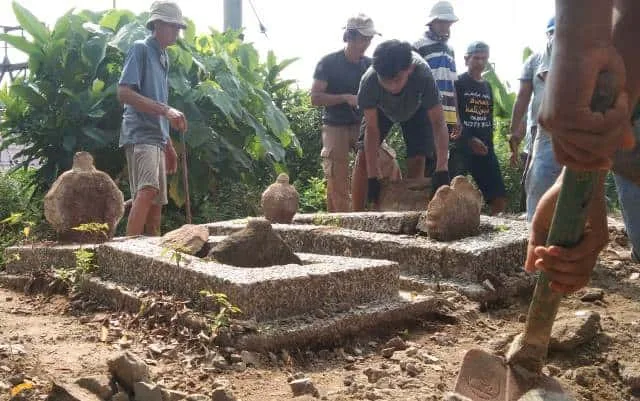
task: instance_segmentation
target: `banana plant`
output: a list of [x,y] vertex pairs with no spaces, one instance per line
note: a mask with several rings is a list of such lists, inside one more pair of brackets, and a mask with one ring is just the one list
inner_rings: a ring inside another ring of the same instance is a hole
[[[93,153],[98,167],[114,176],[120,175],[124,167],[123,153],[118,147],[122,108],[115,95],[124,58],[134,42],[150,34],[144,25],[149,14],[135,14],[126,10],[112,10],[104,12],[70,11],[60,17],[51,29],[14,0],[13,11],[29,38],[0,33],[0,39],[28,55],[29,74],[25,79],[16,81],[0,96],[5,106],[0,118],[0,133],[5,147],[14,144],[24,147],[18,156],[24,159],[22,167],[37,159],[41,166],[35,177],[41,190],[46,190],[60,174],[71,166],[73,154],[81,149]],[[280,79],[281,71],[295,60],[288,60],[278,63],[272,53],[263,64],[252,44],[242,42],[238,32],[196,34],[195,25],[189,19],[187,28],[177,44],[168,48],[171,68],[169,74],[170,104],[186,113],[190,128],[183,144],[180,135],[172,133],[174,144],[180,153],[187,151],[193,202],[207,198],[210,184],[219,175],[238,176],[266,163],[276,170],[286,163],[286,149],[291,148],[300,153],[300,147],[287,118],[271,97],[272,89],[290,86],[293,82]],[[180,173],[170,180],[169,194],[176,205],[181,206],[184,198]]]

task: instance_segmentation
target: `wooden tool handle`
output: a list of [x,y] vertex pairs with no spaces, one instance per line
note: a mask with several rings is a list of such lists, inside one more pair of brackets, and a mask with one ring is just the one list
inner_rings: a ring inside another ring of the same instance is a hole
[[[540,272],[529,309],[524,333],[518,345],[513,345],[508,357],[510,363],[525,366],[529,370],[539,372],[546,357],[552,328],[563,294],[551,290],[549,278],[542,272]],[[564,174],[562,185],[546,244],[571,248],[578,244],[582,237],[587,217],[588,208],[599,172],[577,172],[567,168]],[[591,106],[592,111],[604,112],[613,106],[615,99],[615,78],[610,72],[603,72],[599,75]]]

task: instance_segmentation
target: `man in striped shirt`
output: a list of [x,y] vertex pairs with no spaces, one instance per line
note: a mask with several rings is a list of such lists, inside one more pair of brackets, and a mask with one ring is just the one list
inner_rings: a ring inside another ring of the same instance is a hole
[[[450,36],[450,26],[459,19],[454,13],[453,6],[447,1],[438,1],[432,8],[426,24],[428,28],[423,37],[414,44],[414,48],[425,60],[429,64],[434,78],[440,91],[445,118],[451,139],[456,140],[460,134],[460,124],[458,119],[456,93],[454,83],[457,79],[457,74],[454,51],[447,43]],[[425,176],[430,176],[436,165],[434,158],[427,157],[427,165],[425,171]]]

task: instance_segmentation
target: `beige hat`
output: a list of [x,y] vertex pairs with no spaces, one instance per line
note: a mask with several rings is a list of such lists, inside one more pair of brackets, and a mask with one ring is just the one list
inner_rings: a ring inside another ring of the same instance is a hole
[[153,22],[159,20],[171,24],[176,24],[182,29],[186,29],[186,24],[183,18],[181,9],[179,7],[175,2],[166,0],[155,0],[151,6],[150,11],[150,15],[145,26],[152,31],[153,27]]
[[364,14],[361,13],[357,15],[348,19],[346,27],[343,28],[349,30],[357,30],[360,34],[364,36],[371,37],[375,35],[382,35],[375,30],[374,24],[372,19]]

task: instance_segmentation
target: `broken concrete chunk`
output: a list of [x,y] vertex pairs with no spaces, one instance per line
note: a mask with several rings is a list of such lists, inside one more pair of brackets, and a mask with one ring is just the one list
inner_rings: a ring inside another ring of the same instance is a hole
[[221,263],[241,267],[265,267],[292,264],[302,264],[300,259],[282,239],[280,236],[273,231],[270,223],[264,219],[250,219],[246,227],[242,230],[229,236],[212,249],[208,256]]
[[212,397],[212,401],[237,401],[237,399],[235,395],[228,389],[224,387],[220,388],[218,388],[213,391]]
[[301,396],[306,394],[311,395],[315,397],[319,397],[319,393],[312,381],[308,378],[304,378],[302,379],[298,379],[290,382],[289,384],[291,388],[294,397]]
[[81,387],[76,384],[68,383],[53,383],[51,390],[45,401],[102,401],[100,397]]
[[403,340],[399,337],[394,337],[385,344],[385,348],[392,348],[397,351],[407,350],[407,345],[404,340]]
[[556,319],[552,330],[551,339],[549,345],[549,349],[555,351],[569,351],[589,342],[595,338],[600,328],[600,315],[592,311],[579,311],[572,314],[568,314],[560,316]]
[[207,241],[209,236],[208,228],[198,225],[186,224],[181,227],[167,233],[162,237],[161,246],[167,248],[175,250],[192,255],[196,255],[202,248]]
[[375,383],[382,378],[390,375],[390,372],[388,370],[384,370],[370,367],[366,369],[363,372],[367,377],[369,383]]
[[604,290],[603,290],[599,288],[587,288],[584,292],[580,299],[584,302],[589,302],[602,301],[604,296]]
[[184,393],[184,392],[162,388],[161,390],[162,394],[162,397],[163,401],[181,401],[185,400],[188,396],[188,394]]
[[109,371],[119,384],[129,391],[133,391],[135,383],[149,381],[150,377],[149,367],[145,363],[145,362],[132,353],[127,351],[114,358],[107,361],[107,364]]
[[161,389],[158,385],[150,383],[144,382],[135,382],[134,385],[134,401],[163,401],[163,394]]
[[89,377],[85,377],[78,379],[75,383],[79,386],[95,394],[105,401],[111,398],[115,392],[113,388],[110,379],[106,376],[91,376]]
[[640,363],[636,362],[629,362],[627,363],[623,362],[621,368],[620,374],[622,379],[625,384],[631,387],[631,389],[636,391],[640,390]]

